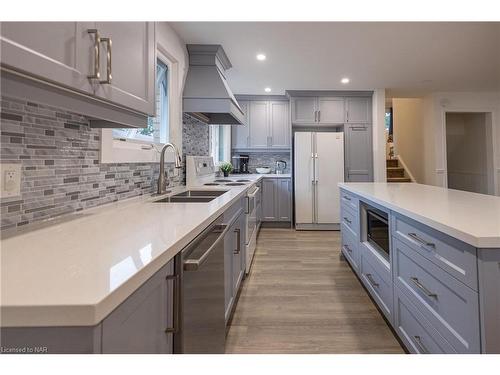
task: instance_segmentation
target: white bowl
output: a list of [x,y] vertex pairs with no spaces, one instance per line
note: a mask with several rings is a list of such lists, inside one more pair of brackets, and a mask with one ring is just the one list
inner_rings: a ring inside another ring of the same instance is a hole
[[257,173],[262,174],[269,174],[271,172],[271,168],[267,167],[258,167],[260,168],[256,168]]

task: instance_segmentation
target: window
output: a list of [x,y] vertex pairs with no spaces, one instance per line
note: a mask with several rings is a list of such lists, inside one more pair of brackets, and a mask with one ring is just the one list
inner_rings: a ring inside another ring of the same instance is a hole
[[219,165],[224,162],[229,162],[231,158],[231,125],[211,125],[210,128],[210,153],[214,160],[214,165]]
[[167,65],[158,59],[156,69],[156,117],[148,117],[148,125],[146,128],[132,129],[113,129],[113,139],[130,140],[142,143],[165,143],[169,141],[169,83],[169,73]]

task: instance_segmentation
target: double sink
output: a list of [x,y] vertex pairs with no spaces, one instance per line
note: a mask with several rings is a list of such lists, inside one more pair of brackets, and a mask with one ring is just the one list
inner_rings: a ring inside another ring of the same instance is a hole
[[188,190],[183,192],[167,197],[154,201],[154,203],[204,203],[209,202],[213,200],[227,192],[227,190]]

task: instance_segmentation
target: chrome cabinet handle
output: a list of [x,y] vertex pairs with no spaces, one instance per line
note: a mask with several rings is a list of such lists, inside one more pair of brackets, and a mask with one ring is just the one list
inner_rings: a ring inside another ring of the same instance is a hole
[[347,196],[344,195],[343,198],[346,200],[351,201],[351,198]]
[[367,127],[365,126],[355,126],[351,127],[351,130],[366,130]]
[[87,76],[88,79],[99,79],[100,77],[100,45],[101,39],[99,35],[99,33],[97,29],[89,29],[88,32],[90,34],[95,34],[94,45],[94,70],[93,74]]
[[233,252],[235,255],[240,253],[241,249],[240,245],[241,237],[241,232],[240,228],[236,228],[234,231],[237,235],[237,250],[236,248]]
[[317,122],[317,118],[318,116],[317,115],[318,111],[314,111],[314,122]]
[[430,247],[434,248],[436,247],[434,243],[428,242],[421,238],[415,233],[408,233],[408,236],[419,243],[421,245]]
[[431,353],[429,351],[422,342],[421,337],[417,335],[413,336],[415,342],[419,348],[420,352],[423,354],[427,354]]
[[437,294],[430,291],[424,285],[420,283],[419,279],[415,277],[410,277],[410,279],[414,284],[416,286],[422,291],[429,297],[431,297],[437,299],[438,295]]
[[107,47],[107,67],[106,72],[107,70],[106,76],[106,80],[102,80],[98,83],[105,84],[111,84],[112,78],[112,42],[110,38],[100,38],[100,41],[106,43]]
[[352,249],[349,249],[351,248],[347,245],[342,246],[350,253],[352,253]]
[[317,117],[318,117],[317,123],[318,122],[322,121],[320,119],[320,115],[321,111],[317,111],[318,115]]
[[366,273],[366,276],[369,281],[374,287],[378,288],[379,286],[379,285],[373,278],[372,274],[368,273],[367,275]]
[[180,275],[170,275],[165,278],[168,280],[172,280],[174,288],[174,297],[173,320],[173,327],[167,327],[165,330],[166,333],[177,333],[179,330],[180,305]]
[[350,220],[346,217],[344,217],[344,219],[348,224],[352,224],[352,221]]

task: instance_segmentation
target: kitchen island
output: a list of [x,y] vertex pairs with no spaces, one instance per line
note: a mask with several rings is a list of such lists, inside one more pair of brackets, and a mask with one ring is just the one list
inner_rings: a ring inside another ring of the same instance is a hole
[[341,191],[342,252],[370,294],[380,310],[410,352],[421,353],[500,353],[500,198],[496,197],[418,184],[358,183],[339,183]]

